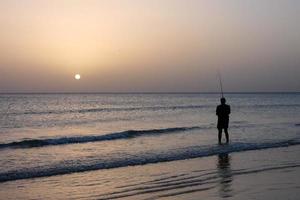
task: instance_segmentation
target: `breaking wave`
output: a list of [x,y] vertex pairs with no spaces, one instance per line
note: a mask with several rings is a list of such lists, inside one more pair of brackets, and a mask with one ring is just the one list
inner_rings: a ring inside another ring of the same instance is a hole
[[139,130],[129,130],[121,132],[111,133],[103,135],[78,136],[70,137],[51,138],[47,139],[32,139],[13,142],[7,143],[0,143],[0,149],[3,148],[27,148],[40,147],[54,145],[62,145],[80,143],[96,142],[114,140],[124,139],[128,139],[143,136],[157,135],[188,131],[197,129],[201,129],[210,128],[208,127],[202,126],[204,127],[195,126],[191,127],[178,127],[161,129]]
[[181,160],[217,155],[221,154],[254,150],[260,150],[264,149],[286,147],[300,144],[300,141],[297,139],[293,139],[289,140],[275,142],[255,143],[232,143],[228,145],[193,146],[179,149],[170,150],[167,152],[162,152],[132,155],[130,157],[124,156],[117,158],[106,160],[99,158],[77,160],[70,160],[73,162],[65,162],[55,163],[45,166],[40,166],[35,168],[16,170],[0,173],[0,182],[13,181],[13,180],[37,178],[38,177],[46,177],[50,176],[67,174],[79,172],[83,172],[95,170],[116,168],[129,166],[142,165],[153,163]]
[[121,107],[101,108],[92,108],[88,109],[68,110],[58,110],[38,111],[32,111],[18,112],[10,113],[8,114],[19,115],[32,115],[57,114],[76,113],[84,113],[103,112],[111,112],[130,111],[136,111],[140,110],[145,111],[150,111],[169,110],[188,109],[197,109],[211,107],[207,105],[175,105],[173,106],[156,106],[136,107]]

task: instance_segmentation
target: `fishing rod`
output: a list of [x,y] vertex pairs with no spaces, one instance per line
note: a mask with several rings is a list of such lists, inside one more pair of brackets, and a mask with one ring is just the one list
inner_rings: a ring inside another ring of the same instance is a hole
[[218,71],[218,75],[220,88],[221,94],[221,98],[224,98],[223,87],[222,83],[222,79],[221,74],[219,68]]

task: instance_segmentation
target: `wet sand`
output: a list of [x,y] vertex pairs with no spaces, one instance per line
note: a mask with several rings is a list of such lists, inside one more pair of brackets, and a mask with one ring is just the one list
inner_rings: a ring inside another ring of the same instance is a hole
[[300,159],[299,155],[300,147],[298,144],[297,146],[250,151],[212,156],[200,158],[128,167],[104,170],[93,171],[82,173],[14,181],[1,183],[0,195],[0,199],[224,199],[222,198],[235,199],[298,199],[300,192]]

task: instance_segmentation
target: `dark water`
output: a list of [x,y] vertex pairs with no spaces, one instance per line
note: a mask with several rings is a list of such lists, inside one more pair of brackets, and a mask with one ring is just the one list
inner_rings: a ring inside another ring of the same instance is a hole
[[300,145],[300,94],[230,94],[226,95],[228,102],[231,106],[230,131],[231,141],[229,146],[217,146],[216,122],[215,109],[219,100],[219,95],[215,94],[62,94],[24,95],[20,94],[8,95],[2,94],[0,98],[0,182],[6,183],[15,180],[30,180],[34,178],[68,174],[76,172],[83,173],[95,170],[101,170],[178,160],[203,157],[235,152],[246,152],[250,150],[269,149],[281,147]]

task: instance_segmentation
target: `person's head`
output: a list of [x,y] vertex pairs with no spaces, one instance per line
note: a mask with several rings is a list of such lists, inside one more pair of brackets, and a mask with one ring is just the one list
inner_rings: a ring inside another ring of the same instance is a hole
[[226,102],[226,100],[223,96],[220,100],[220,101],[223,106]]

